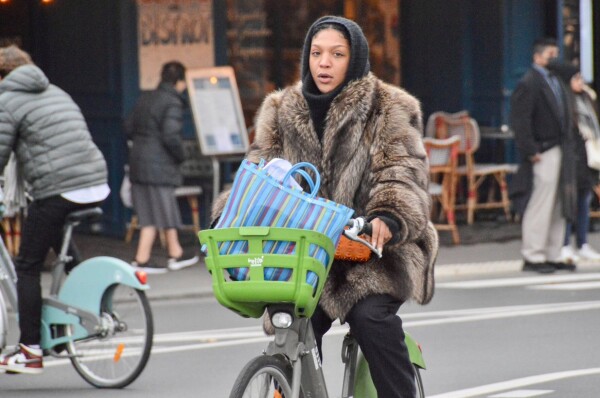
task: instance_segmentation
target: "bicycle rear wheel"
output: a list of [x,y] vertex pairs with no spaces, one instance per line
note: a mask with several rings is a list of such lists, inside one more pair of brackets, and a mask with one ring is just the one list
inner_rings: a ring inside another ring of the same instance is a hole
[[126,285],[117,284],[110,287],[104,292],[99,313],[102,320],[102,330],[99,334],[82,340],[70,342],[67,346],[68,351],[71,356],[71,361],[77,372],[91,385],[101,388],[122,388],[130,384],[140,375],[148,361],[152,346],[153,334],[153,321],[149,302],[144,292]]
[[292,369],[288,362],[279,357],[263,355],[253,359],[242,369],[233,386],[230,398],[290,398],[292,393],[291,382]]

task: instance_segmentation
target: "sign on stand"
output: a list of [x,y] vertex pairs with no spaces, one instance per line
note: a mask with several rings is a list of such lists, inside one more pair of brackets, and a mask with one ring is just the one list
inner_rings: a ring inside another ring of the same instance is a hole
[[195,127],[202,154],[212,158],[213,168],[213,199],[218,195],[220,181],[219,160],[230,156],[245,154],[249,146],[249,142],[233,67],[227,66],[210,68],[188,69],[186,73],[186,80]]

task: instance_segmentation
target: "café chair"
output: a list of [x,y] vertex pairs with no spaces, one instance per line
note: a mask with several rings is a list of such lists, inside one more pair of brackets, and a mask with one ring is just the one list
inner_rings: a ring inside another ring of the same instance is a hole
[[[473,224],[475,217],[475,212],[479,210],[496,209],[503,209],[507,220],[511,220],[511,215],[506,176],[516,172],[516,165],[505,163],[476,163],[474,156],[480,145],[481,136],[478,123],[473,118],[469,117],[468,112],[464,111],[453,114],[440,112],[430,117],[427,124],[432,131],[434,137],[440,139],[456,136],[460,138],[459,155],[459,165],[457,169],[458,177],[466,179],[467,193],[466,203],[456,204],[456,210],[467,210],[467,224]],[[485,186],[488,190],[483,193],[479,191]],[[485,201],[480,201],[480,196],[486,196]],[[497,194],[498,187],[500,194],[498,199]],[[484,181],[489,182],[483,186]]]
[[438,137],[438,131],[437,124],[443,122],[443,120],[459,120],[463,117],[469,117],[469,114],[467,110],[463,110],[453,113],[438,111],[431,114],[428,119],[425,128],[425,137],[440,138],[448,138],[446,137]]
[[[460,237],[458,229],[455,222],[455,209],[457,178],[457,174],[458,154],[460,142],[460,138],[455,136],[447,139],[437,139],[429,137],[425,137],[423,141],[427,154],[429,162],[429,168],[431,179],[429,186],[429,193],[437,206],[432,206],[432,220],[437,231],[450,231],[452,235],[453,244],[460,244]],[[439,213],[436,218],[436,209],[439,209]],[[445,224],[441,222],[445,220]]]

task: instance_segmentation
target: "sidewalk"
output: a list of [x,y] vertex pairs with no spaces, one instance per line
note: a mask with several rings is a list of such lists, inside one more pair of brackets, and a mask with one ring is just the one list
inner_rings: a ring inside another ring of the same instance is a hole
[[[522,265],[520,253],[520,240],[514,239],[498,242],[489,240],[494,233],[490,232],[487,237],[483,237],[481,243],[463,244],[455,246],[443,244],[440,248],[435,271],[436,278],[471,275],[486,275],[505,272],[515,272],[520,270]],[[200,297],[212,297],[211,278],[202,260],[198,264],[185,269],[156,275],[152,274],[148,275],[150,288],[147,293],[149,298],[153,300]],[[75,240],[84,258],[88,258],[101,255],[116,257],[128,262],[133,258],[136,246],[136,240],[129,244],[120,239],[88,234],[75,234]],[[180,237],[182,245],[199,249],[199,244],[195,237],[192,233],[182,233]],[[158,263],[166,263],[166,251],[157,245],[153,252]],[[589,243],[596,248],[600,248],[600,232],[589,233]],[[50,276],[48,272],[44,272],[41,277],[45,292],[48,288]],[[600,265],[591,263],[581,263],[580,269]]]

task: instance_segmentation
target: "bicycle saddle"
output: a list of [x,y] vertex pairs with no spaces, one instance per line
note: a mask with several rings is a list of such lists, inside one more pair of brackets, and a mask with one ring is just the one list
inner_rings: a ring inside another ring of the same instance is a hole
[[93,207],[95,208],[86,209],[73,212],[68,215],[66,219],[66,223],[76,223],[85,219],[95,219],[100,217],[104,213],[100,207]]

